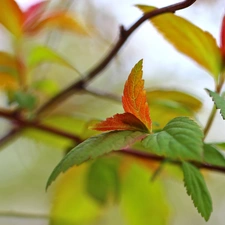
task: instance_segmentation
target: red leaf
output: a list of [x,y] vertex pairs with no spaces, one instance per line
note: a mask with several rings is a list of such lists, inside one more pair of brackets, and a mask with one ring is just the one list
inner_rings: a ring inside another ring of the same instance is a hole
[[121,130],[133,130],[138,131],[136,130],[144,131],[148,131],[148,130],[144,124],[136,117],[132,114],[128,113],[125,113],[121,114],[116,114],[112,117],[108,118],[104,121],[102,121],[98,123],[91,127],[92,129],[100,131],[104,131]]
[[224,15],[222,23],[221,34],[221,51],[224,63],[225,63],[225,15]]
[[124,111],[132,114],[138,118],[148,129],[149,130],[151,130],[151,121],[149,111],[149,107],[147,101],[146,92],[144,89],[144,81],[142,78],[143,71],[142,70],[142,66],[143,60],[140,60],[134,67],[131,72],[125,84],[122,100]]
[[29,29],[29,26],[31,26],[36,23],[37,23],[37,22],[43,14],[48,2],[46,1],[43,1],[39,2],[30,6],[24,13],[24,20],[25,20],[24,24],[24,28],[25,30]]
[[149,106],[148,108],[146,93],[144,89],[144,80],[142,80],[142,66],[143,60],[140,60],[134,67],[131,72],[125,84],[122,100],[123,106],[125,113],[121,114],[117,114],[91,127],[93,129],[101,131],[124,130],[137,130],[145,132],[151,132],[151,121],[149,111]]

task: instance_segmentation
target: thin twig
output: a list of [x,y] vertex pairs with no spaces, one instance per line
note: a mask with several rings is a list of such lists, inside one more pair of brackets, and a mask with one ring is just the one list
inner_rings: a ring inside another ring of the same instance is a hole
[[43,124],[42,124],[38,121],[30,121],[22,118],[18,115],[16,115],[12,112],[2,111],[0,111],[0,116],[9,120],[16,124],[16,125],[20,127],[17,129],[32,128],[33,128],[51,133],[59,136],[67,138],[79,143],[82,141],[81,138],[75,135],[57,128]]
[[11,141],[12,141],[12,139],[16,138],[23,129],[21,127],[17,126],[17,127],[12,128],[9,132],[2,137],[0,139],[0,151],[2,147],[6,145]]
[[[139,158],[147,160],[154,161],[162,162],[167,159],[167,158],[149,153],[144,152],[135,150],[133,149],[123,149],[125,150],[117,151],[115,152],[121,154],[125,155],[129,155],[132,156],[136,158]],[[189,161],[196,166],[201,169],[206,169],[211,171],[222,172],[220,173],[225,173],[225,167],[210,165],[205,163],[201,163],[192,161]],[[170,159],[170,163],[173,164],[177,165],[181,165],[181,161],[175,160],[171,161]]]
[[42,219],[46,220],[49,219],[49,215],[48,214],[34,213],[23,212],[15,211],[0,211],[0,217],[1,217],[18,218],[16,219],[20,218],[33,219]]
[[128,29],[126,30],[122,25],[120,31],[120,35],[118,41],[101,62],[81,79],[71,85],[51,99],[38,109],[36,113],[38,115],[53,107],[70,96],[76,91],[82,90],[87,84],[90,81],[94,78],[102,71],[103,71],[119,51],[124,44],[131,35],[141,24],[147,20],[165,13],[169,13],[169,12],[173,13],[177,11],[188,7],[192,5],[197,0],[187,0],[181,2],[152,11],[145,14],[138,20]]

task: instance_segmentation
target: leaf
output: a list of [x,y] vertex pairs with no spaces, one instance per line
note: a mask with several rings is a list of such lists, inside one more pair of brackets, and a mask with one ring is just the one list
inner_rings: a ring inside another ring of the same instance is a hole
[[7,52],[0,51],[0,72],[11,75],[11,76],[15,76],[15,78],[18,72],[18,65],[16,60],[14,56],[11,54]]
[[62,57],[57,53],[51,49],[46,46],[37,46],[31,51],[29,56],[28,59],[28,64],[30,69],[32,69],[43,63],[45,63],[49,62],[58,64],[64,66],[73,70],[79,74],[80,74],[79,71],[68,62]]
[[112,117],[108,118],[104,121],[98,123],[90,127],[92,129],[100,131],[104,131],[121,130],[128,130],[148,132],[148,130],[142,122],[136,117],[133,114],[129,113],[125,113],[121,114],[116,114]]
[[24,15],[24,29],[25,31],[31,29],[28,27],[32,27],[32,25],[36,24],[41,17],[44,12],[45,9],[49,2],[47,1],[40,1],[42,2],[38,2],[32,5],[23,13]]
[[143,73],[142,68],[143,60],[140,60],[134,67],[131,72],[125,84],[124,89],[122,100],[124,111],[132,114],[135,116],[147,127],[150,132],[151,130],[151,121],[149,111],[149,107],[147,101],[146,92],[144,89],[144,80],[142,80],[142,77]]
[[194,204],[198,211],[205,219],[207,221],[209,220],[212,210],[212,202],[210,194],[205,183],[204,179],[202,175],[196,167],[189,163],[185,162],[182,163],[182,168],[184,176],[184,184],[187,190],[188,195],[192,198]]
[[49,79],[45,79],[37,81],[36,82],[32,84],[32,88],[33,87],[37,90],[49,96],[54,96],[59,90],[60,89],[58,83],[56,81]]
[[194,160],[201,161],[203,150],[203,133],[199,126],[192,120],[187,117],[177,117],[169,122],[163,129],[163,130],[157,133],[148,135],[147,137],[143,139],[142,144],[152,152],[158,155],[162,155],[169,158],[176,159]]
[[204,162],[208,163],[212,165],[219,166],[225,166],[225,158],[224,156],[217,148],[210,144],[204,144]]
[[90,138],[78,145],[69,152],[59,163],[53,171],[49,178],[47,182],[46,188],[56,179],[61,172],[66,172],[71,166],[78,165],[90,159],[93,159],[114,150],[119,150],[124,147],[131,145],[135,140],[140,139],[146,134],[136,131],[137,132],[131,131],[111,131],[113,132],[104,133]]
[[12,0],[1,0],[0,15],[0,23],[11,32],[11,33],[17,37],[20,37],[22,34],[23,16],[23,14],[16,1]]
[[37,103],[37,98],[33,95],[29,93],[27,93],[20,91],[18,91],[14,93],[14,98],[15,102],[17,102],[20,108],[25,109],[31,110],[34,109]]
[[199,100],[195,97],[186,93],[180,91],[166,90],[162,90],[158,89],[160,90],[151,90],[147,91],[147,100],[149,104],[149,106],[151,110],[151,117],[152,121],[156,122],[160,125],[154,126],[154,122],[153,125],[153,129],[157,129],[162,128],[171,120],[176,117],[183,116],[194,116],[195,112],[197,112],[202,106],[202,104],[200,100]]
[[225,14],[222,21],[221,33],[220,42],[221,43],[220,46],[221,51],[223,59],[223,67],[225,64]]
[[140,164],[136,164],[132,163],[130,167],[127,170],[122,181],[121,209],[125,220],[125,224],[134,225],[150,225],[148,224],[157,225],[164,225],[168,224],[170,210],[165,191],[162,182],[159,180],[157,180],[153,183],[148,181],[151,175],[148,168],[144,166],[140,166]]
[[[179,51],[187,56],[191,58],[213,75],[216,80],[221,72],[222,66],[222,62],[220,50],[218,46],[214,37],[209,33],[205,31],[201,30],[201,29],[185,19],[181,17],[171,13],[167,13],[156,17],[150,20],[151,22],[156,28],[164,37],[166,39]],[[137,5],[137,7],[146,13],[157,8],[149,6],[141,5]]]
[[6,73],[1,73],[0,71],[0,89],[7,90],[16,90],[19,86],[17,81],[16,78]]
[[120,186],[119,167],[119,163],[117,159],[113,158],[105,158],[101,159],[101,158],[93,162],[89,168],[87,174],[87,178],[86,189],[89,194],[98,202],[101,204],[106,204],[110,198],[114,200],[115,201],[117,201],[120,195]]
[[220,113],[223,119],[225,120],[225,99],[218,94],[218,93],[211,91],[208,89],[206,89],[209,94],[212,98],[217,109],[220,109]]
[[78,167],[74,167],[62,176],[57,183],[54,189],[51,207],[50,217],[50,221],[49,225],[64,225],[85,224],[89,224],[95,221],[101,214],[101,209],[99,205],[89,196],[85,188],[86,183],[85,181],[88,168],[88,164],[84,164]]
[[148,104],[147,102],[146,93],[144,89],[144,82],[142,79],[142,66],[143,60],[140,60],[134,67],[131,72],[125,84],[124,89],[122,100],[123,106],[125,113],[123,114],[117,114],[112,117],[105,120],[91,127],[93,129],[101,131],[120,130],[139,130],[147,133],[151,132],[151,121],[150,117]]
[[25,31],[28,33],[35,34],[47,28],[50,29],[57,28],[63,30],[74,32],[77,34],[87,35],[87,32],[83,25],[77,20],[74,19],[72,15],[71,15],[67,12],[65,12],[61,11],[63,12],[59,12],[48,14],[47,15],[47,16],[31,27],[31,26]]

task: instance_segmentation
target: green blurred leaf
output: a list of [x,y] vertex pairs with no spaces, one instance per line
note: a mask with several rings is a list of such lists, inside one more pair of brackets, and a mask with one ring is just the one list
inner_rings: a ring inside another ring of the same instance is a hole
[[205,90],[207,90],[209,94],[212,98],[217,109],[220,109],[220,113],[224,120],[225,120],[225,99],[218,94],[218,93],[211,91],[207,89]]
[[17,37],[19,37],[22,35],[23,21],[23,13],[16,2],[17,1],[11,0],[1,0],[0,15],[0,23],[8,29],[11,33]]
[[147,91],[147,100],[149,104],[149,106],[151,110],[151,115],[152,121],[159,123],[159,125],[157,126],[153,124],[155,130],[156,129],[163,128],[169,121],[176,117],[181,116],[194,116],[194,112],[195,114],[202,106],[202,104],[200,100],[199,100],[195,97],[186,93],[180,91],[168,90],[153,90],[151,91]]
[[98,159],[97,160],[93,162],[88,170],[87,177],[87,192],[96,200],[101,204],[106,204],[110,198],[116,201],[118,200],[120,193],[120,183],[119,170],[118,172],[119,167],[119,163],[117,158],[104,158],[106,157]]
[[55,63],[64,66],[73,70],[77,73],[79,74],[79,70],[78,72],[77,69],[61,56],[53,50],[46,46],[35,46],[37,47],[33,48],[28,57],[28,67],[31,69],[33,69],[43,63]]
[[182,163],[182,168],[184,176],[184,184],[187,190],[188,195],[190,195],[192,199],[194,204],[198,211],[205,219],[207,222],[210,217],[212,210],[212,202],[211,197],[206,185],[203,177],[199,170],[196,167],[189,163],[185,162]]
[[225,166],[225,159],[223,154],[217,149],[212,145],[208,144],[204,144],[204,160],[207,164],[208,163],[212,165],[219,166]]
[[200,161],[202,156],[203,148],[203,143],[202,139],[203,137],[203,133],[199,126],[192,120],[186,117],[177,117],[169,122],[163,129],[163,130],[157,133],[149,135],[142,141],[143,145],[147,148],[152,152],[159,155],[162,155],[169,158],[176,159],[185,159],[196,160]]
[[99,217],[101,213],[101,209],[98,203],[90,197],[86,191],[85,186],[86,182],[85,182],[88,165],[84,163],[82,166],[76,167],[71,168],[66,174],[59,179],[55,188],[53,192],[53,197],[51,207],[52,205],[50,216],[50,225],[73,225],[78,224],[76,225],[88,224],[95,221]]
[[225,150],[225,143],[213,143],[213,145],[214,145],[220,149],[221,150]]
[[29,93],[27,93],[20,91],[16,91],[14,94],[14,100],[17,104],[18,102],[19,107],[23,109],[33,110],[35,107],[37,103],[37,98],[33,95]]
[[[168,13],[155,17],[149,21],[156,27],[156,28],[177,50],[196,61],[199,65],[203,67],[209,72],[217,79],[222,69],[222,59],[219,47],[217,45],[215,38],[211,34],[207,32],[202,30],[187,20],[183,18],[172,13]],[[144,12],[144,13],[149,12],[157,8],[144,5],[138,5],[136,6]]]
[[149,180],[151,174],[149,174],[149,169],[136,164],[132,164],[124,175],[124,179],[122,183],[122,191],[121,208],[126,220],[128,225],[145,225],[149,224],[156,225],[164,225],[168,224],[169,209],[169,205],[166,199],[165,193],[163,189],[162,183],[157,179],[154,183]]
[[32,84],[33,87],[37,90],[49,96],[52,96],[56,94],[59,90],[60,89],[58,83],[57,85],[56,81],[48,79],[42,79],[44,80],[40,80]]
[[90,138],[81,143],[74,148],[63,158],[55,168],[49,178],[47,182],[46,188],[56,179],[61,172],[64,172],[74,165],[78,165],[90,159],[93,159],[114,150],[119,150],[124,147],[131,145],[134,141],[146,135],[144,133],[136,131],[114,131],[110,132],[104,133]]

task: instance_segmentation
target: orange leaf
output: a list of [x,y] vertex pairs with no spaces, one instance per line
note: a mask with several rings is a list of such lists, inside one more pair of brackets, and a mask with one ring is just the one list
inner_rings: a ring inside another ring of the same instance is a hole
[[116,114],[112,117],[108,118],[104,121],[100,122],[97,124],[91,127],[92,129],[100,131],[104,131],[121,130],[133,130],[137,131],[138,130],[142,131],[144,130],[148,132],[148,130],[144,124],[136,117],[132,114],[128,113],[124,113],[122,114]]
[[221,51],[224,63],[225,65],[225,15],[223,18],[221,32]]
[[132,114],[138,118],[148,129],[149,130],[151,130],[151,121],[149,111],[149,107],[147,101],[146,92],[144,89],[144,80],[142,79],[142,75],[143,73],[142,68],[143,60],[140,60],[134,67],[131,72],[125,84],[122,100],[124,111]]
[[146,93],[144,89],[144,80],[142,80],[142,66],[143,60],[140,60],[134,67],[131,72],[125,84],[123,97],[122,98],[123,107],[126,113],[121,114],[117,114],[91,127],[92,129],[101,131],[124,130],[131,130],[147,132],[151,132],[151,122],[147,100]]
[[16,90],[18,87],[19,86],[17,81],[15,77],[8,75],[10,74],[2,73],[0,71],[0,89],[5,90]]
[[56,12],[58,13],[53,13],[49,15],[49,14],[43,19],[42,20],[31,27],[31,25],[26,31],[27,33],[34,34],[46,28],[56,28],[63,29],[81,34],[87,34],[87,33],[83,26],[70,15],[66,12]]
[[16,1],[12,0],[1,0],[0,15],[0,23],[6,28],[13,34],[17,37],[21,36],[22,32],[23,18],[23,14],[21,10],[17,4]]

